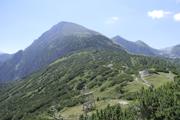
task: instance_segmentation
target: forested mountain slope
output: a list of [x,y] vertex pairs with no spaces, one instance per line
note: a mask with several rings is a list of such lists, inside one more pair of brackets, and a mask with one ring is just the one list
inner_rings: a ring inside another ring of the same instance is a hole
[[105,86],[109,88],[113,88],[111,92],[113,92],[115,96],[110,96],[109,95],[110,99],[116,98],[131,99],[135,99],[133,96],[137,93],[129,93],[126,91],[124,91],[124,87],[126,87],[128,83],[132,82],[135,80],[134,76],[138,76],[139,70],[148,69],[154,69],[154,72],[169,72],[165,70],[168,69],[172,71],[176,70],[171,63],[158,58],[145,57],[139,56],[134,56],[130,55],[123,51],[108,49],[94,50],[80,51],[75,53],[71,55],[67,55],[51,64],[45,69],[41,71],[26,78],[25,80],[17,81],[9,87],[4,90],[1,90],[0,95],[0,112],[1,120],[30,120],[49,119],[49,115],[48,111],[54,104],[60,112],[64,107],[69,107],[82,104],[83,103],[83,99],[80,92],[85,86],[92,90],[98,88],[102,88],[100,93],[104,91],[102,86]]

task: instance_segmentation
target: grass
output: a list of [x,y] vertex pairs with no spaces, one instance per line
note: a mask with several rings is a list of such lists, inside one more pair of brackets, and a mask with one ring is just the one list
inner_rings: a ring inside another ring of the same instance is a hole
[[[60,113],[64,118],[67,118],[75,120],[79,115],[83,114],[82,107],[82,105],[77,105],[79,106],[69,107],[67,109],[67,107],[63,109]],[[120,100],[118,99],[105,99],[107,100],[102,100],[97,102],[96,100],[96,108],[98,108],[98,110],[103,109],[107,107],[107,105],[113,106],[114,105],[119,104]],[[87,114],[91,114],[97,110],[94,110],[89,113]]]
[[[169,73],[165,73],[159,72],[161,73],[151,75],[146,77],[145,76],[145,80],[146,80],[156,88],[161,86],[162,85],[166,84],[168,82],[172,82],[174,77],[174,74],[170,73],[169,75]],[[130,92],[135,92],[139,91],[142,87],[147,88],[149,87],[143,83],[143,81],[138,78],[138,79],[133,81],[133,82],[128,83],[128,84],[125,88],[124,87],[125,91]]]
[[142,87],[147,88],[149,88],[144,84],[143,83],[143,82],[139,80],[135,80],[132,82],[128,83],[128,85],[124,88],[125,90],[126,91],[131,93],[139,91]]
[[160,87],[160,86],[169,82],[172,82],[174,77],[174,74],[170,73],[171,74],[167,73],[161,73],[161,72],[158,74],[154,74],[145,78],[147,81],[153,85],[154,85],[155,88]]
[[[108,86],[110,82],[111,81],[107,81],[100,87],[97,87],[91,90],[94,91],[94,95],[97,97],[104,98],[108,98],[106,97],[111,98],[116,98],[114,97],[118,95],[117,94],[114,89],[115,89],[116,85],[111,87],[108,87]],[[104,91],[100,91],[101,87],[106,87],[105,88],[105,90]]]

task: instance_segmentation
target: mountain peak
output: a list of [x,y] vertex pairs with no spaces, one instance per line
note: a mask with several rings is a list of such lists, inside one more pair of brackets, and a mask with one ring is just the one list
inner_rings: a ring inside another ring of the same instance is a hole
[[72,22],[64,21],[62,21],[53,26],[64,25],[72,25],[81,26],[82,28],[82,26]]
[[39,39],[40,40],[44,39],[42,40],[45,42],[47,40],[53,40],[59,38],[61,38],[65,36],[71,36],[69,35],[73,36],[71,35],[82,36],[97,35],[101,34],[99,33],[94,31],[80,25],[70,22],[67,22],[63,21],[61,22],[60,22],[52,27],[47,31],[40,36]]
[[143,46],[148,46],[146,43],[141,40],[138,40],[134,43],[138,43],[136,44]]
[[118,35],[114,37],[111,39],[116,40],[120,40],[124,41],[126,40],[122,37]]
[[75,35],[76,34],[82,34],[80,35],[84,34],[88,35],[93,34],[100,34],[87,28],[83,26],[79,25],[75,23],[63,21],[61,22],[60,22],[52,27],[50,30],[51,31],[56,33],[59,32],[63,34],[63,35],[67,35],[71,34]]

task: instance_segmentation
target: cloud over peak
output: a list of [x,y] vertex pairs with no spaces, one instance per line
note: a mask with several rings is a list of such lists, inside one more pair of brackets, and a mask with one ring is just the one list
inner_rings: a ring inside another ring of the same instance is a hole
[[156,20],[161,19],[167,17],[171,18],[172,19],[177,22],[180,22],[180,12],[177,13],[169,11],[161,10],[153,10],[148,12],[147,11],[147,15],[153,19]]

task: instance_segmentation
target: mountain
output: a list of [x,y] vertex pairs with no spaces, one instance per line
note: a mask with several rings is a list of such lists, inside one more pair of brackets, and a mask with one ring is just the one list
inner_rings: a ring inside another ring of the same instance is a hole
[[113,42],[121,46],[128,52],[132,54],[142,55],[151,56],[156,56],[170,58],[180,58],[180,45],[178,45],[171,47],[163,49],[156,49],[151,47],[142,41],[139,40],[135,42],[129,41],[119,36],[114,36],[116,37],[112,38]]
[[61,57],[68,54],[72,54],[72,53],[80,50],[95,49],[115,49],[123,51],[122,50],[119,46],[115,44],[108,38],[94,31],[88,29],[82,26],[78,25],[74,23],[66,22],[60,22],[49,30],[43,34],[36,40],[27,48],[23,51],[22,50],[14,54],[11,59],[8,60],[1,65],[0,70],[0,79],[1,83],[3,81],[20,79],[32,73],[45,67],[52,62],[60,57]]
[[160,50],[162,55],[167,57],[174,58],[180,58],[180,45],[176,45],[176,46],[171,47]]
[[121,46],[128,52],[134,54],[142,55],[153,56],[157,55],[158,50],[157,52],[157,50],[152,48],[142,41],[139,40],[135,42],[129,41],[119,36],[116,36],[113,38],[112,39],[114,42],[115,43]]

